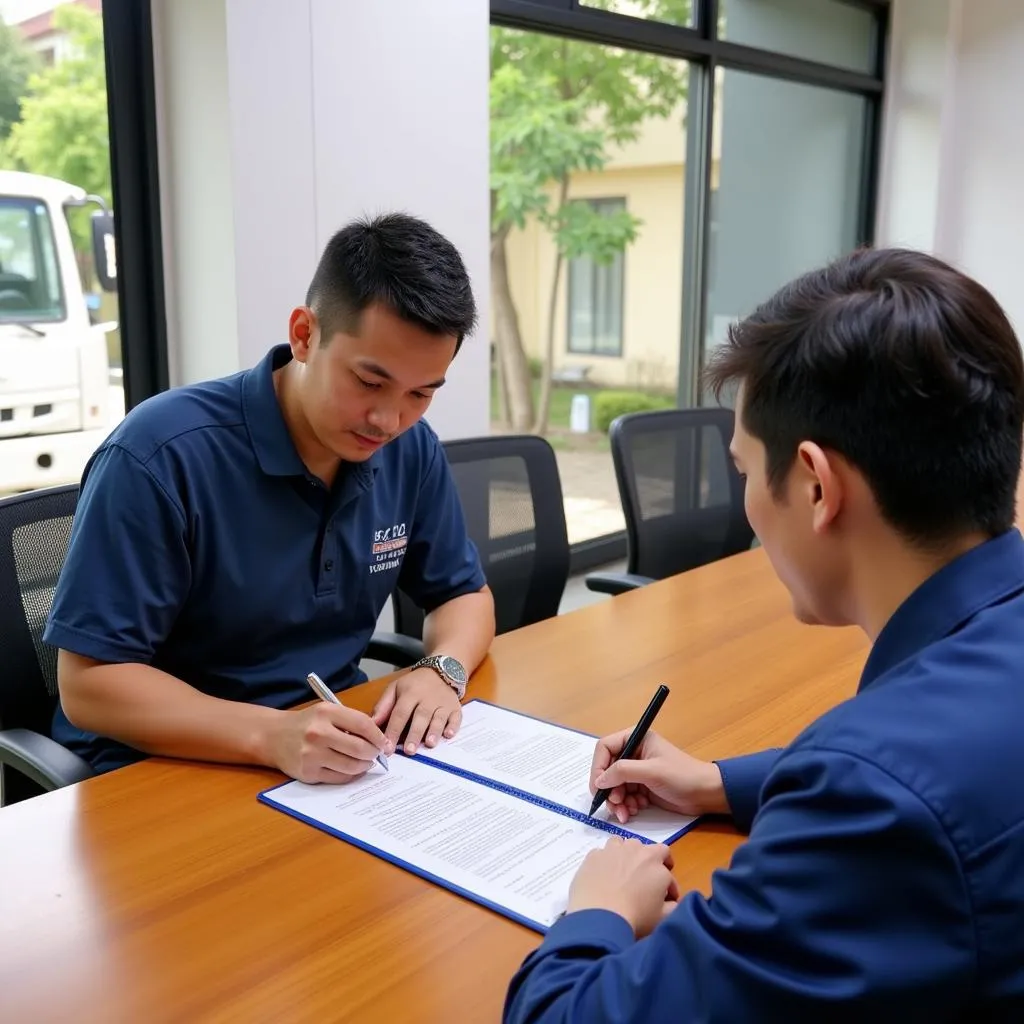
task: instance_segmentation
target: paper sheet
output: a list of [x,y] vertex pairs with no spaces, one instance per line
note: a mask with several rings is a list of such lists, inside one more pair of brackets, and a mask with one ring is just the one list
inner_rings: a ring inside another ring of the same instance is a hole
[[608,833],[411,758],[391,757],[389,773],[374,768],[364,777],[346,786],[308,785],[295,781],[263,794],[263,800],[298,813],[312,823],[352,839],[472,897],[517,916],[526,923],[548,928],[565,908],[572,878],[587,852],[608,842]]
[[[589,788],[589,774],[596,742],[593,737],[480,701],[471,701],[463,707],[463,723],[457,736],[433,749],[420,748],[424,758],[451,765],[508,786],[512,786],[574,810],[589,812],[592,798]],[[658,842],[666,841],[688,826],[695,819],[648,807],[622,828],[636,835]],[[607,821],[615,821],[606,803],[595,816]]]

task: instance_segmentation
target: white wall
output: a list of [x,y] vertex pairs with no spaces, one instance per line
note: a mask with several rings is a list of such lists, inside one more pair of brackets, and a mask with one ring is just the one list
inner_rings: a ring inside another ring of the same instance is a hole
[[1024,206],[1021,202],[1024,163],[1024,5],[1018,0],[959,0],[958,22],[952,27],[957,58],[952,73],[952,99],[948,121],[949,138],[943,161],[943,176],[940,180],[940,211],[936,248],[953,258],[990,288],[1007,310],[1019,333],[1024,332]]
[[391,0],[387,3],[340,3],[335,0],[160,0],[157,25],[158,89],[164,218],[173,227],[167,239],[171,342],[175,384],[254,364],[272,343],[284,340],[289,311],[302,302],[319,253],[331,234],[352,217],[398,207],[428,220],[459,247],[470,271],[483,329],[463,347],[428,417],[443,438],[488,432],[488,5],[477,0]]
[[897,0],[892,10],[891,33],[877,228],[879,242],[933,252],[939,211],[939,177],[942,154],[943,115],[948,73],[954,56],[950,36],[950,0]]
[[1020,334],[1024,335],[1024,205],[1019,201],[1024,174],[1024,4],[1019,0],[895,0],[889,90],[878,235],[881,243],[917,245],[947,258],[990,288],[1007,311]]
[[225,375],[239,369],[235,252],[234,178],[230,144],[231,115],[229,110],[227,63],[224,58],[227,37],[224,4],[207,0],[165,0],[153,4],[155,77],[158,83],[159,172],[171,382],[180,383]]

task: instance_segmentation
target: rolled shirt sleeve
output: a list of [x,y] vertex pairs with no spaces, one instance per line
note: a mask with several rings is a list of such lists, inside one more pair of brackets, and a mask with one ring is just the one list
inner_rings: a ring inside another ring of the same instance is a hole
[[477,548],[468,535],[463,509],[442,445],[431,431],[432,450],[429,454],[417,501],[415,520],[399,578],[399,587],[427,613],[456,597],[480,591],[486,583]]
[[188,593],[191,580],[185,516],[179,504],[144,463],[118,444],[109,444],[98,451],[87,466],[73,524],[67,556],[59,578],[44,635],[46,643],[102,662],[150,662],[158,645],[168,637]]

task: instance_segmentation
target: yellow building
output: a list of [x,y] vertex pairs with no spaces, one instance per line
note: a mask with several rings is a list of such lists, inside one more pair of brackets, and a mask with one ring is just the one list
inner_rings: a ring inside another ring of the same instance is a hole
[[[588,381],[611,386],[674,392],[677,386],[682,308],[685,129],[682,110],[668,118],[648,120],[638,139],[614,152],[603,172],[574,174],[570,184],[569,198],[624,207],[641,221],[636,240],[610,265],[597,267],[589,260],[578,260],[563,267],[557,298],[554,355],[555,373],[574,367],[586,368]],[[518,314],[524,346],[530,358],[543,358],[548,309],[556,255],[553,239],[539,224],[531,221],[523,231],[514,230],[506,241],[511,292]]]

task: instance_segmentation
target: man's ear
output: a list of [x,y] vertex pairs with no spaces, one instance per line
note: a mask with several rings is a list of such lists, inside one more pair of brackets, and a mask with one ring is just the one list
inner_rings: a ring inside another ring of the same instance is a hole
[[300,306],[293,309],[289,319],[289,340],[293,357],[300,362],[305,362],[308,358],[310,351],[318,344],[319,332],[319,324],[315,313],[307,306]]
[[807,503],[811,511],[813,528],[818,532],[822,532],[832,524],[841,510],[844,498],[843,483],[834,463],[834,456],[813,442],[802,442],[798,447],[796,464],[797,468],[797,491]]

